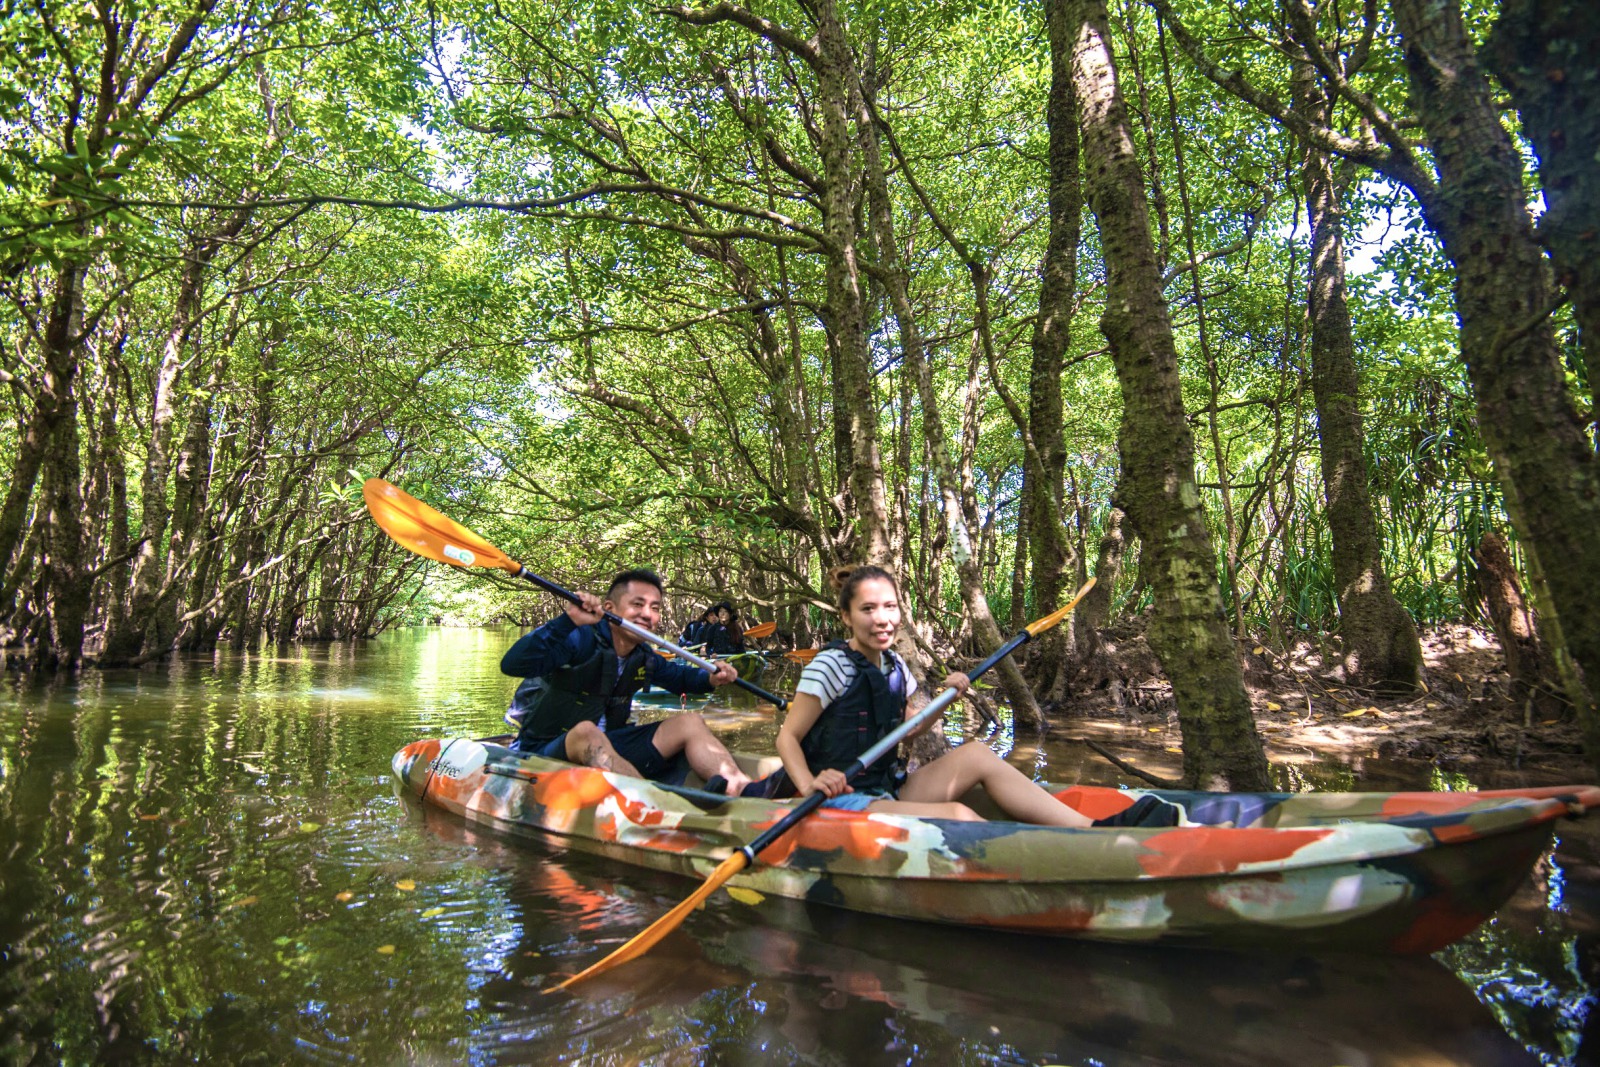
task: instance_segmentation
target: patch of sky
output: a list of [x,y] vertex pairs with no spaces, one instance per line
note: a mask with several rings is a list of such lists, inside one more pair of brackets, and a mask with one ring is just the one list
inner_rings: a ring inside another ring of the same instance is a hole
[[1413,232],[1423,224],[1414,199],[1386,179],[1365,184],[1358,192],[1359,205],[1352,196],[1353,216],[1359,212],[1360,232],[1346,234],[1346,269],[1349,276],[1365,275],[1380,269],[1380,262],[1384,254],[1408,233]]

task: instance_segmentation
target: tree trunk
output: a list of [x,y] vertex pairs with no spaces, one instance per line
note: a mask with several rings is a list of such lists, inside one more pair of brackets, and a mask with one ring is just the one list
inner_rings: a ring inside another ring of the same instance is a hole
[[[1504,126],[1456,4],[1430,0],[1395,0],[1393,8],[1419,119],[1429,139],[1440,178],[1435,195],[1422,198],[1423,212],[1456,269],[1455,302],[1461,325],[1461,350],[1475,390],[1481,432],[1505,487],[1507,506],[1529,559],[1530,576],[1541,575],[1550,601],[1539,605],[1548,631],[1560,634],[1591,692],[1600,676],[1600,612],[1594,609],[1593,591],[1600,582],[1600,465],[1568,387],[1550,316],[1556,304],[1549,271],[1528,215],[1521,159]],[[1579,704],[1588,758],[1600,767],[1600,719],[1591,696],[1575,678],[1568,687]]]
[[1472,553],[1477,568],[1476,582],[1503,652],[1508,674],[1532,693],[1555,692],[1560,684],[1541,638],[1532,609],[1526,600],[1506,543],[1499,533],[1492,530],[1485,534]]
[[1173,686],[1184,743],[1184,780],[1195,787],[1220,781],[1237,790],[1270,789],[1268,768],[1252,717],[1217,578],[1217,563],[1194,475],[1194,445],[1183,404],[1175,346],[1149,223],[1143,180],[1118,85],[1104,0],[1068,0],[1073,40],[1073,71],[1084,156],[1087,200],[1098,222],[1106,266],[1106,301],[1101,326],[1111,348],[1124,402],[1119,438],[1124,496],[1120,503],[1141,540],[1143,567],[1157,602],[1148,638]]
[[126,616],[109,621],[100,663],[107,666],[129,662],[146,646],[146,634],[154,629],[158,593],[162,584],[163,549],[171,512],[168,494],[173,426],[178,414],[177,385],[185,365],[190,336],[198,320],[206,258],[193,248],[180,276],[179,287],[155,379],[146,457],[140,483],[141,495],[140,547],[134,561]]
[[822,117],[819,146],[824,172],[823,226],[828,242],[825,271],[829,327],[836,346],[837,401],[843,403],[851,457],[849,484],[854,511],[856,561],[893,567],[886,494],[879,437],[878,406],[874,391],[872,358],[867,329],[867,311],[859,260],[854,198],[855,176],[851,161],[849,90],[851,63],[850,47],[834,0],[821,0],[817,8],[817,48],[818,104]]
[[[1546,209],[1537,231],[1555,266],[1558,283],[1567,288],[1580,327],[1592,408],[1600,394],[1600,166],[1600,62],[1600,6],[1592,0],[1501,0],[1500,17],[1490,37],[1486,58],[1518,108],[1523,131],[1537,150]],[[1593,413],[1600,425],[1600,410]]]
[[[0,507],[0,571],[8,567],[24,531],[30,502],[46,452],[64,418],[78,370],[79,328],[82,308],[85,265],[68,260],[58,267],[50,311],[43,333],[43,374],[35,389],[34,405],[16,447],[16,453],[4,500]],[[10,613],[12,602],[0,604],[0,618]]]
[[[1051,79],[1047,110],[1049,145],[1048,195],[1050,227],[1041,268],[1039,307],[1031,335],[1028,427],[1043,469],[1031,470],[1023,503],[1033,544],[1032,588],[1034,608],[1040,615],[1055,609],[1062,596],[1065,574],[1077,564],[1074,546],[1061,540],[1065,461],[1061,380],[1065,354],[1070,347],[1077,278],[1077,251],[1081,236],[1083,197],[1080,172],[1079,141],[1071,64],[1073,32],[1064,0],[1049,0],[1045,10],[1051,53]],[[1029,670],[1047,701],[1057,701],[1064,695],[1067,666],[1078,642],[1078,620],[1074,618],[1040,639]]]
[[[1341,192],[1328,153],[1307,143],[1302,146],[1302,175],[1311,230],[1310,301],[1312,380],[1338,602],[1344,670],[1348,683],[1404,691],[1414,691],[1421,680],[1422,652],[1413,620],[1393,595],[1382,559],[1382,540],[1369,495],[1359,377],[1346,290]],[[1331,107],[1309,61],[1295,62],[1291,82],[1296,107],[1320,125],[1329,122]]]
[[[1077,658],[1082,668],[1092,677],[1101,669],[1096,663],[1103,650],[1102,630],[1108,625],[1115,586],[1120,576],[1127,547],[1125,531],[1125,514],[1119,507],[1111,507],[1098,549],[1095,575],[1096,584],[1085,597],[1077,612],[1080,622]],[[1113,495],[1121,495],[1120,485]]]
[[76,670],[82,663],[85,619],[89,605],[90,583],[86,580],[84,564],[83,509],[80,486],[80,448],[76,400],[70,386],[59,407],[60,418],[44,468],[42,505],[45,536],[48,617],[48,648],[41,647],[37,665],[43,669]]

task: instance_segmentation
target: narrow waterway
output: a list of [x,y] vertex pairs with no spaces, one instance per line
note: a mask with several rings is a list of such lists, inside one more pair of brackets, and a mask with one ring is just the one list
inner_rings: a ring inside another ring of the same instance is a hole
[[[374,642],[202,659],[42,686],[9,676],[0,690],[0,1062],[782,1064],[1398,1065],[1588,1063],[1600,1055],[1588,981],[1600,926],[1600,826],[1562,823],[1558,847],[1494,922],[1435,958],[1261,957],[1125,948],[898,923],[770,898],[752,907],[721,893],[648,957],[569,994],[543,995],[550,974],[574,972],[657,917],[694,886],[523,840],[506,840],[398,799],[388,771],[392,752],[420,736],[496,733],[513,684],[496,667],[514,632],[428,628],[388,635]],[[1064,747],[1011,756],[1057,781],[1117,782],[1113,768]],[[706,717],[735,747],[769,750],[774,722],[751,705],[713,706]],[[1422,765],[1356,788],[1428,787]]]

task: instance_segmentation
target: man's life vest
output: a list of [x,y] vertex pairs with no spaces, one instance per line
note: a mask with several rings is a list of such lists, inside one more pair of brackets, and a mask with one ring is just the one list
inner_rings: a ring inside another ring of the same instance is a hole
[[[908,690],[905,668],[898,658],[891,656],[892,669],[888,675],[848,644],[836,643],[826,647],[843,651],[857,672],[845,691],[825,709],[799,744],[813,775],[828,767],[844,771],[864,752],[903,723]],[[896,761],[886,756],[869,765],[850,785],[858,791],[889,792],[896,775]]]
[[515,747],[525,751],[549,741],[585,721],[600,722],[603,716],[605,729],[612,730],[627,724],[634,694],[648,682],[648,652],[644,645],[636,646],[620,664],[616,652],[604,634],[597,632],[597,647],[589,657],[540,676],[527,678],[518,687],[512,699],[511,715],[522,719]]

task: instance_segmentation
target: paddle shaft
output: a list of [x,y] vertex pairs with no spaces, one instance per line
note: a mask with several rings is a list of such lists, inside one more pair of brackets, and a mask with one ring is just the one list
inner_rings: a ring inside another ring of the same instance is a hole
[[[623,630],[639,639],[660,646],[712,674],[717,670],[717,665],[636,624],[624,619],[609,611],[601,611],[602,617],[612,626]],[[517,575],[554,595],[582,607],[582,601],[575,593],[533,572],[524,566]],[[736,678],[734,684],[783,709],[787,708],[787,700],[741,678]]]
[[[953,687],[944,690],[915,715],[863,752],[845,771],[846,779],[853,779],[925,723],[943,713],[961,694]],[[809,794],[788,814],[739,851],[744,854],[749,863],[754,863],[759,854],[829,798],[818,789]],[[976,679],[1032,638],[1033,634],[1025,629],[1007,641],[968,674],[969,679]]]

